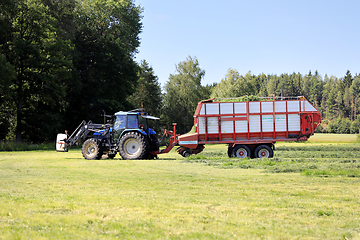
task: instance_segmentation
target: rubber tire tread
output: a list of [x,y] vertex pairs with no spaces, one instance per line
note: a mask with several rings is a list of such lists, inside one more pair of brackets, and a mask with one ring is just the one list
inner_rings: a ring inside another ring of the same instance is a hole
[[[90,160],[97,160],[101,159],[101,158],[103,154],[103,150],[101,146],[101,143],[95,139],[94,138],[90,138],[85,141],[82,146],[82,154],[85,159]],[[90,143],[92,143],[94,145],[96,153],[91,157],[90,158],[88,154],[86,154],[86,146]]]
[[151,152],[160,150],[159,149],[159,145],[160,146],[159,142],[155,134],[153,134],[149,136],[149,149],[150,147],[149,151]]
[[236,151],[240,148],[244,148],[247,152],[247,156],[245,157],[250,157],[251,155],[251,151],[248,146],[244,145],[236,145],[233,149],[232,155],[235,157],[237,157],[236,155]]
[[[132,160],[145,159],[148,157],[149,151],[149,147],[148,142],[140,133],[134,132],[128,132],[130,133],[125,133],[121,138],[119,142],[119,153],[123,159],[128,160]],[[125,144],[128,139],[134,139],[138,142],[140,146],[140,150],[138,154],[133,155],[129,155],[125,150],[124,144]]]
[[267,145],[259,145],[255,150],[255,158],[259,158],[259,152],[262,148],[266,148],[269,152],[269,157],[267,158],[272,158],[274,153],[272,149],[272,148]]

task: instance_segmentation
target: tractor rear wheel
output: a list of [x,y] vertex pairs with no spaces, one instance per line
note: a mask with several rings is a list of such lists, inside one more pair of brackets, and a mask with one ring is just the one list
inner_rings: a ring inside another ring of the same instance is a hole
[[97,159],[97,160],[101,159],[103,151],[100,142],[93,138],[90,138],[83,143],[82,148],[82,154],[85,159],[89,160],[93,160]]
[[124,136],[120,139],[119,144],[119,152],[122,158],[125,159],[133,160],[138,159],[144,159],[147,157],[149,149],[148,143],[146,139],[139,133],[135,132],[131,132],[124,134]]

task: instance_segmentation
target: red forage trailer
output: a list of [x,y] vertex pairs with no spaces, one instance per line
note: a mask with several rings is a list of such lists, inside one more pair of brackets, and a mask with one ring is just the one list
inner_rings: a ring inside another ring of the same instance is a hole
[[228,144],[228,153],[229,157],[237,157],[241,158],[250,157],[260,158],[273,156],[274,144],[278,141],[306,141],[314,132],[321,122],[321,114],[311,103],[302,96],[293,98],[276,98],[274,97],[264,98],[260,101],[250,101],[246,95],[245,101],[237,101],[233,99],[211,99],[199,102],[195,112],[194,119],[195,133],[190,133],[182,135],[176,135],[176,130],[175,126],[168,148],[158,153],[167,153],[174,145],[179,145],[178,152],[185,157],[202,151],[205,144]]

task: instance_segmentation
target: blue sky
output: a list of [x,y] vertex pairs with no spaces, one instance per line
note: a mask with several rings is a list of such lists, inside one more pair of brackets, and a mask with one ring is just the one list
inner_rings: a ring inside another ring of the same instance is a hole
[[317,70],[322,77],[326,74],[330,76],[343,77],[348,69],[354,75],[360,72],[360,0],[344,0],[340,1],[328,0],[294,0],[236,0],[209,1],[197,0],[168,1],[152,0],[135,0],[135,4],[143,7],[143,31],[140,35],[141,41],[139,52],[136,56],[137,61],[144,59],[152,66],[163,87],[168,80],[170,74],[176,73],[175,66],[189,56],[197,57],[201,68],[205,71],[205,78],[201,81],[203,85],[219,82],[224,78],[229,68],[238,70],[240,74],[244,75],[249,71],[256,75],[263,73],[268,74],[296,73],[307,74],[311,69],[313,73]]

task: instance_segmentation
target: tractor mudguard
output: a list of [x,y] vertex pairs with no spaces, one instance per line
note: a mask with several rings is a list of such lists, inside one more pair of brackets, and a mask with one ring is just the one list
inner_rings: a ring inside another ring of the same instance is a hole
[[149,128],[149,135],[156,135],[156,133],[153,129]]
[[[105,129],[100,130],[99,132],[95,132],[93,135],[95,136],[99,136],[103,134],[105,131]],[[112,126],[109,130],[110,134],[111,133],[113,129],[112,130]]]

